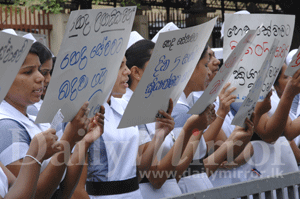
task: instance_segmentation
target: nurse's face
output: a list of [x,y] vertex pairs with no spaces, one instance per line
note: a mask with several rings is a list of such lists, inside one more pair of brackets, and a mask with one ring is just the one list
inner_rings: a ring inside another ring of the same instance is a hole
[[205,56],[199,61],[191,77],[190,82],[191,83],[190,85],[194,88],[191,90],[196,91],[201,91],[205,90],[209,83],[210,77],[212,74],[210,70],[207,65],[208,65],[209,59],[209,54],[206,52]]
[[48,86],[51,79],[50,71],[52,70],[53,63],[52,59],[50,59],[48,60],[42,64],[40,68],[39,67],[40,72],[44,77],[44,81],[43,96],[46,94],[47,86]]
[[210,47],[208,47],[209,60],[208,67],[211,70],[212,74],[210,77],[209,81],[210,81],[214,78],[217,73],[219,69],[220,62],[215,56],[215,54],[213,50],[212,51]]
[[43,92],[43,87],[44,79],[43,75],[39,72],[40,62],[38,56],[35,54],[29,53],[26,58],[17,75],[14,81],[5,98],[6,101],[18,109],[19,108],[25,108],[29,105],[33,104],[40,101],[41,96]]
[[290,76],[287,76],[284,74],[287,68],[287,65],[285,64],[283,65],[281,70],[282,70],[280,75],[276,84],[274,84],[274,87],[279,97],[281,97],[286,86],[288,82],[291,78]]
[[116,97],[120,97],[124,94],[126,93],[126,88],[128,88],[128,83],[130,73],[131,73],[126,64],[126,60],[125,55],[124,57],[121,64],[120,69],[119,68],[117,79],[114,86],[112,91],[112,95]]

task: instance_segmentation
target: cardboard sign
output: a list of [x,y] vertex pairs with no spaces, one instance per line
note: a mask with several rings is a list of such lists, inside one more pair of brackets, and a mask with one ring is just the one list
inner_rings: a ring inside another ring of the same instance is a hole
[[298,50],[294,56],[293,56],[292,60],[288,66],[288,67],[285,72],[285,75],[289,76],[293,76],[295,72],[299,69],[300,69],[300,46],[299,46]]
[[255,106],[258,100],[265,81],[267,76],[267,73],[273,60],[276,49],[279,43],[279,40],[275,39],[267,56],[264,62],[261,67],[261,69],[259,73],[259,75],[250,91],[233,119],[231,124],[233,125],[237,125],[243,127],[245,127],[245,122],[246,118],[250,118],[255,108]]
[[23,63],[26,58],[31,46],[33,42],[34,41],[21,37],[9,34],[4,32],[0,32],[0,102],[4,99],[11,86]]
[[249,30],[242,40],[238,43],[236,47],[229,56],[227,60],[225,61],[223,65],[217,73],[216,75],[205,90],[203,94],[201,96],[189,111],[188,113],[191,114],[200,114],[211,104],[212,104],[219,94],[224,85],[228,80],[234,69],[238,65],[240,61],[243,57],[246,51],[252,43],[257,34],[257,30]]
[[[294,29],[295,16],[291,15],[273,14],[252,14],[248,15],[231,14],[225,15],[224,48],[224,58],[226,59],[230,53],[248,30],[258,29],[259,31],[254,41],[254,46],[249,47],[244,56],[243,59],[238,66],[233,72],[231,78],[230,76],[231,87],[237,87],[233,94],[237,95],[236,102],[243,102],[253,85],[259,74],[260,67],[270,50],[272,44],[275,38],[280,41],[275,53],[273,61],[271,64],[267,78],[263,86],[259,99],[262,100],[270,90],[281,68],[286,55],[289,51],[293,35]],[[261,23],[264,25],[260,27]]]
[[51,122],[56,113],[60,108],[64,118],[64,122],[71,121],[85,101],[89,101],[90,118],[96,113],[107,98],[116,80],[119,68],[125,53],[136,11],[136,7],[122,7],[118,8],[94,10],[83,10],[72,12],[69,19],[61,47],[57,57],[52,77],[43,103],[35,121],[39,123]]
[[142,77],[137,87],[128,104],[118,128],[124,128],[126,127],[154,122],[159,109],[167,111],[169,99],[171,97],[175,105],[190,78],[199,60],[208,39],[216,22],[216,18],[203,24],[193,27],[159,34],[159,36],[151,57]]

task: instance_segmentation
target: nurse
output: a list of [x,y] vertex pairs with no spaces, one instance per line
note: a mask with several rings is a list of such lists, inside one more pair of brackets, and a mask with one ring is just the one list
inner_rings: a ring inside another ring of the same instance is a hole
[[[142,177],[144,177],[140,183],[140,188],[144,199],[147,198],[159,198],[170,197],[181,194],[181,191],[176,181],[175,177],[177,172],[175,169],[180,159],[183,150],[184,150],[187,141],[192,134],[188,132],[183,131],[175,143],[174,132],[171,131],[166,137],[162,145],[159,150],[158,155],[148,173],[140,173]],[[131,74],[128,82],[129,86],[126,90],[126,94],[122,98],[122,104],[125,109],[142,76],[151,56],[155,44],[151,41],[143,39],[138,41],[128,48],[125,55],[127,59],[127,64],[131,72]],[[154,136],[156,131],[155,127],[156,123],[149,123],[151,124],[139,125],[139,132],[146,132],[152,139]],[[207,111],[202,115],[204,116],[198,125],[199,131],[205,129],[208,123],[206,117],[209,111]]]
[[[86,190],[90,198],[142,198],[138,184],[138,179],[136,175],[136,160],[139,146],[148,141],[143,139],[140,143],[139,136],[137,127],[130,127],[122,129],[116,129],[122,117],[124,111],[122,107],[111,94],[124,94],[128,85],[127,83],[130,72],[126,65],[126,58],[124,57],[121,64],[116,81],[108,100],[104,104],[105,110],[105,120],[106,120],[104,129],[105,133],[96,141],[92,145],[89,150],[87,181],[86,184]],[[83,186],[81,191],[82,193],[84,188]]]
[[[175,177],[179,180],[179,185],[183,193],[188,193],[208,189],[214,187],[208,177],[213,174],[224,160],[232,158],[225,155],[229,149],[225,146],[230,144],[230,140],[237,140],[236,135],[232,135],[227,138],[226,137],[221,129],[225,117],[229,110],[229,105],[234,101],[236,97],[230,94],[234,91],[234,87],[225,91],[229,84],[227,84],[222,90],[220,97],[221,104],[217,112],[217,117],[216,119],[205,132],[202,138],[198,136],[191,137],[191,142],[198,143],[196,151],[190,147],[186,149],[183,155],[183,159],[185,154],[194,154],[193,161],[183,174],[183,176],[179,176]],[[208,50],[208,46],[206,46],[189,81],[178,101],[178,102],[174,108],[172,115],[175,121],[175,128],[180,129],[191,115],[186,113],[191,109],[190,97],[193,91],[204,91],[209,83],[209,77],[211,76],[211,72],[208,67],[209,62],[210,62]],[[210,141],[214,141],[220,133],[223,133],[222,138],[223,141],[220,147],[206,158],[207,149],[206,144]],[[252,128],[251,121],[248,121],[250,131],[244,134],[245,137],[239,137],[243,143],[239,148],[235,148],[233,156],[237,156],[243,149],[249,141],[252,135]],[[235,131],[241,131],[238,127]],[[214,165],[210,163],[214,161]],[[178,169],[183,169],[184,167]]]
[[32,105],[28,106],[27,111],[28,114],[32,115],[37,116],[39,110],[43,102],[43,99],[46,93],[47,88],[50,82],[51,78],[50,72],[51,72],[53,67],[52,54],[50,50],[40,42],[35,42],[35,45],[37,49],[38,55],[41,65],[39,68],[40,73],[44,76],[44,80],[43,91],[41,98],[43,98],[38,102]]
[[[57,142],[57,137],[54,129],[50,129],[46,131],[35,135],[32,141],[25,157],[19,174],[17,179],[1,162],[0,165],[0,198],[22,198],[26,199],[33,198],[36,188],[36,184],[38,180],[40,173],[40,163],[49,158],[53,155],[61,150],[60,143]],[[38,157],[37,155],[40,151],[44,151],[45,155],[42,157]]]
[[[31,47],[28,54],[17,75],[10,89],[0,106],[0,126],[2,139],[0,141],[0,161],[16,176],[18,176],[23,161],[33,138],[36,134],[48,130],[51,124],[34,124],[35,117],[27,114],[27,107],[39,101],[43,91],[43,86],[44,78],[39,70],[40,63],[35,42]],[[87,117],[88,111],[87,109],[88,103],[85,103],[71,122],[67,126],[65,131],[60,141],[63,145],[63,149],[61,153],[57,153],[50,159],[43,162],[39,179],[37,186],[35,198],[50,198],[57,189],[67,166],[69,160],[71,149],[76,145],[74,154],[71,158],[74,162],[82,160],[81,154],[87,149],[93,140],[89,138],[94,134],[92,127],[85,137],[84,134],[78,134],[78,129],[82,129],[86,130],[91,121]],[[70,197],[72,190],[75,186],[78,179],[78,172],[80,175],[82,165],[68,167],[62,186],[66,186],[64,190],[59,191],[64,194],[65,198]],[[102,134],[103,118],[103,114],[99,113],[91,120],[97,122],[98,130],[94,137],[95,139]]]

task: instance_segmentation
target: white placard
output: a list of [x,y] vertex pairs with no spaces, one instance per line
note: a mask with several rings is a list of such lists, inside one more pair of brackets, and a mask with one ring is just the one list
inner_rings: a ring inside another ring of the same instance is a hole
[[17,36],[9,34],[4,32],[0,32],[0,102],[4,99],[12,84],[23,63],[26,58],[31,46],[33,42],[33,41]]
[[285,75],[289,76],[293,76],[295,72],[299,69],[300,69],[300,45],[296,53],[293,57],[292,60],[288,66],[288,67],[285,72]]
[[236,68],[240,61],[243,57],[246,51],[252,43],[257,34],[257,30],[249,30],[242,40],[240,41],[236,47],[231,53],[228,58],[210,83],[201,96],[189,111],[188,113],[191,114],[200,114],[205,110],[207,106],[213,103],[216,98],[219,94],[224,85],[228,80],[234,69],[235,68]]
[[60,108],[64,118],[64,122],[71,121],[85,101],[89,101],[90,117],[94,115],[100,108],[109,94],[116,80],[119,68],[125,53],[135,15],[136,7],[119,7],[121,8],[84,10],[76,11],[71,13],[66,29],[62,44],[56,60],[53,74],[43,103],[35,121],[39,123],[51,122],[56,113]]
[[231,124],[243,127],[245,127],[245,122],[246,118],[250,118],[255,108],[255,106],[258,100],[265,81],[267,76],[267,73],[273,60],[276,49],[279,43],[279,40],[275,39],[268,54],[260,69],[259,75],[256,80],[250,91],[233,119]]
[[208,22],[200,25],[189,28],[162,33],[159,36],[153,51],[152,55],[143,75],[137,87],[128,104],[118,128],[124,128],[126,127],[154,122],[159,109],[167,111],[169,99],[171,97],[175,105],[189,80],[199,60],[208,39],[216,22],[216,17]]
[[[252,14],[248,15],[230,14],[225,14],[224,47],[224,58],[226,59],[230,53],[235,47],[236,45],[246,33],[249,29],[259,29],[258,34],[254,41],[254,46],[250,47],[236,69],[235,68],[229,81],[231,82],[230,87],[237,87],[233,94],[237,95],[236,102],[243,102],[249,92],[250,89],[253,85],[259,73],[259,68],[265,59],[275,38],[276,38],[280,41],[275,53],[273,61],[271,64],[267,78],[263,86],[259,99],[263,99],[271,88],[282,66],[283,61],[289,51],[294,29],[295,16],[291,15],[273,14]],[[264,26],[260,27],[261,23]]]

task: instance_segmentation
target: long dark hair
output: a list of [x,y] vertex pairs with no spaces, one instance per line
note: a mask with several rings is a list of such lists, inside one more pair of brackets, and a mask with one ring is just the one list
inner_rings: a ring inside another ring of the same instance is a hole
[[[150,59],[152,52],[153,49],[155,45],[155,43],[149,40],[144,39],[138,41],[128,48],[125,54],[125,56],[127,60],[126,64],[129,69],[130,69],[134,66],[136,66],[141,69],[144,69],[145,63],[150,60]],[[129,86],[131,85],[132,81],[129,75],[129,80],[128,82]]]

